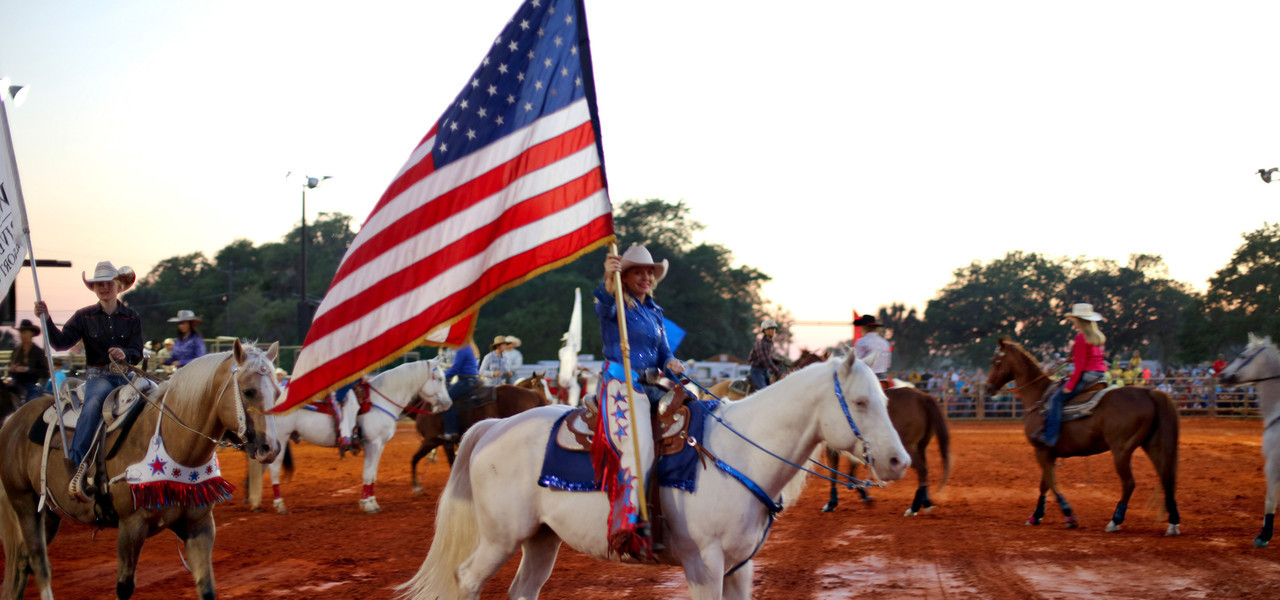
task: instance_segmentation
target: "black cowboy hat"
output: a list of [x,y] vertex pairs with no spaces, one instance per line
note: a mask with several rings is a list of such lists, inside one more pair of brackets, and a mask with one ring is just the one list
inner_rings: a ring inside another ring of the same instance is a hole
[[853,321],[853,326],[867,327],[865,326],[877,327],[881,326],[877,322],[875,316],[870,314],[862,315]]
[[23,319],[17,329],[20,331],[32,331],[34,335],[38,336],[41,332],[41,328],[33,323],[27,319]]

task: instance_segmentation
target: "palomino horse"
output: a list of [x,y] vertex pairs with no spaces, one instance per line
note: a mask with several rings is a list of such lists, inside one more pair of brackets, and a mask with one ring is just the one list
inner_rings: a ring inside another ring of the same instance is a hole
[[[381,511],[374,493],[381,453],[396,431],[396,422],[409,405],[420,399],[429,411],[446,411],[452,404],[448,396],[444,373],[436,359],[427,361],[409,362],[384,372],[369,380],[371,409],[358,417],[364,451],[363,485],[360,506],[367,513],[376,513]],[[338,443],[331,415],[311,410],[296,410],[277,417],[278,440],[283,444],[295,437],[323,447],[336,447]],[[278,513],[285,515],[288,511],[280,492],[280,484],[284,453],[270,464],[273,494],[273,506]],[[355,407],[360,402],[351,391],[344,404]]]
[[1263,425],[1262,450],[1265,461],[1266,492],[1263,529],[1253,542],[1254,547],[1266,547],[1273,535],[1275,513],[1280,492],[1280,353],[1268,337],[1260,338],[1250,332],[1246,349],[1219,375],[1220,382],[1232,385],[1253,384],[1256,388]]
[[[810,366],[739,402],[718,404],[698,443],[720,459],[699,474],[696,492],[687,492],[664,487],[659,490],[667,533],[664,561],[683,566],[692,599],[750,598],[753,574],[752,557],[761,544],[776,511],[779,494],[792,501],[805,473],[755,448],[748,439],[794,464],[804,462],[821,442],[867,455],[876,475],[890,481],[902,477],[910,459],[890,426],[883,393],[868,366],[852,357]],[[586,555],[612,561],[606,533],[610,505],[604,492],[565,492],[536,485],[553,425],[571,408],[557,405],[534,409],[508,419],[483,421],[465,435],[437,511],[435,533],[428,556],[415,576],[399,588],[403,599],[477,599],[482,586],[519,547],[524,554],[509,593],[512,598],[535,598],[550,574],[562,540]],[[645,430],[643,417],[637,427]]]
[[[272,430],[274,417],[263,415],[275,405],[278,393],[272,364],[279,346],[275,343],[265,352],[237,341],[231,351],[205,355],[181,368],[151,396],[152,403],[143,407],[133,426],[108,433],[101,453],[121,442],[117,452],[106,460],[111,507],[118,516],[118,562],[116,597],[127,598],[133,593],[135,572],[144,539],[168,527],[185,543],[185,556],[201,599],[216,598],[212,562],[215,528],[211,503],[200,506],[172,502],[157,508],[136,508],[132,490],[122,476],[128,466],[144,461],[152,451],[150,441],[157,430],[176,470],[189,465],[209,465],[209,472],[216,468],[215,453],[223,434],[229,432],[242,439],[257,461],[271,461],[280,451]],[[43,446],[27,439],[33,424],[53,402],[49,396],[27,403],[0,428],[0,456],[5,456],[0,472],[0,519],[6,563],[4,587],[0,594],[22,599],[28,572],[34,576],[43,600],[52,598],[51,573],[46,547],[63,518],[94,525],[96,504],[75,502],[67,492],[72,469],[65,465],[62,449],[53,450],[48,459],[46,509],[39,511]],[[76,596],[104,596],[101,591],[79,590]]]
[[1021,346],[1001,337],[993,357],[987,383],[987,390],[998,390],[1011,380],[1017,385],[1014,389],[1022,404],[1026,435],[1033,446],[1042,472],[1038,505],[1026,524],[1038,525],[1044,515],[1046,492],[1052,487],[1069,529],[1077,527],[1078,523],[1056,480],[1054,461],[1060,457],[1089,456],[1110,450],[1122,485],[1122,496],[1105,531],[1114,532],[1124,520],[1128,502],[1135,487],[1131,466],[1132,453],[1141,446],[1151,460],[1160,479],[1169,523],[1165,535],[1178,535],[1180,519],[1175,497],[1179,423],[1177,410],[1171,398],[1163,392],[1142,387],[1128,386],[1107,392],[1090,416],[1064,423],[1056,447],[1047,447],[1034,438],[1044,421],[1037,407],[1051,382],[1034,357]]
[[[533,408],[547,405],[549,401],[544,377],[533,377],[518,381],[516,385],[503,385],[493,386],[494,400],[469,409],[459,409],[460,430],[464,433],[473,425],[485,419],[509,417]],[[419,413],[415,420],[416,427],[423,440],[411,460],[411,477],[413,493],[420,496],[423,491],[417,476],[417,464],[436,447],[443,446],[450,466],[455,462],[456,445],[440,438],[444,433],[443,415]]]
[[[895,387],[885,390],[890,418],[901,441],[910,454],[912,468],[917,472],[918,488],[910,508],[903,515],[914,516],[921,510],[931,510],[934,506],[928,494],[928,470],[926,449],[936,433],[938,439],[939,449],[944,466],[943,475],[936,491],[941,491],[949,478],[952,466],[949,448],[949,430],[946,418],[936,398],[907,384],[896,380],[901,387]],[[794,370],[825,359],[805,349],[793,365]],[[834,480],[830,486],[830,500],[823,508],[822,512],[833,512],[838,505],[838,485]],[[840,452],[828,448],[826,452],[828,464],[833,468],[839,468]],[[858,487],[858,492],[865,503],[872,500],[864,488]],[[850,461],[849,475],[856,477],[858,463]]]

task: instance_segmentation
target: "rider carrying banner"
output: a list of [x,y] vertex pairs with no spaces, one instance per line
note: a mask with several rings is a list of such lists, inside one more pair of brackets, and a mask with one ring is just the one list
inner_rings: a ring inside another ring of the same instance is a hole
[[[50,346],[58,350],[66,350],[83,340],[86,363],[83,405],[77,421],[75,433],[67,457],[79,467],[71,482],[71,495],[84,503],[90,501],[81,482],[88,463],[85,459],[102,419],[102,403],[113,388],[128,384],[123,371],[111,371],[112,362],[133,365],[142,360],[144,340],[141,321],[137,312],[119,302],[118,296],[133,283],[133,273],[124,266],[118,271],[110,261],[102,261],[96,264],[94,279],[81,276],[85,284],[98,298],[98,303],[78,310],[64,324],[61,331],[50,319],[46,333]],[[34,306],[37,317],[48,314],[47,304],[38,301]]]
[[[663,310],[654,302],[653,291],[666,274],[669,261],[655,263],[647,249],[637,245],[631,247],[620,257],[612,252],[605,257],[603,285],[595,290],[595,309],[600,321],[605,361],[599,397],[601,415],[592,452],[597,479],[610,500],[608,531],[610,550],[620,555],[643,559],[651,558],[654,549],[649,525],[640,510],[645,488],[639,474],[649,475],[654,461],[651,412],[666,390],[658,386],[650,374],[666,369],[677,375],[684,372],[684,366],[670,351],[665,331]],[[615,284],[618,273],[622,284],[621,296],[623,303],[633,393],[628,395],[626,387],[627,371],[624,363]]]

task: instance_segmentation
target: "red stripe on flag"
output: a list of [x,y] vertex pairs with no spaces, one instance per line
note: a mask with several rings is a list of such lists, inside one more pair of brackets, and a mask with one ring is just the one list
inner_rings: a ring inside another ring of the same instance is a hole
[[[376,308],[433,279],[452,267],[481,253],[497,239],[511,231],[554,215],[596,193],[604,187],[601,169],[597,167],[583,176],[554,189],[513,206],[489,223],[464,236],[455,242],[397,272],[385,274],[381,280],[347,300],[316,317],[307,336],[308,342],[319,339]],[[470,288],[478,299],[489,290],[474,285]]]
[[[302,403],[325,391],[323,382],[341,382],[362,372],[371,364],[375,364],[424,336],[418,332],[426,330],[471,307],[482,298],[474,298],[470,289],[454,294],[434,304],[419,314],[407,319],[386,332],[352,348],[334,359],[321,364],[290,382],[288,398],[272,412],[280,412]],[[481,276],[475,287],[497,291],[527,278],[538,269],[562,261],[612,235],[612,215],[602,215],[579,229],[494,265]],[[465,335],[470,323],[462,327],[451,328],[450,336]]]
[[[512,159],[413,210],[365,242],[344,259],[334,277],[331,288],[361,266],[423,231],[506,188],[519,178],[552,164],[595,143],[594,131],[589,121],[545,142],[531,147]],[[392,185],[399,188],[401,193],[414,183],[407,174]],[[389,189],[379,204],[379,208],[388,201]]]

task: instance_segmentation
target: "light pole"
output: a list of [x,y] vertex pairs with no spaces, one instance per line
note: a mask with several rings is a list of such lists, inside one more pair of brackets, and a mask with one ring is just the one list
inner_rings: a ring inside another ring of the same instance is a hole
[[305,340],[311,318],[311,312],[307,295],[307,248],[309,244],[306,227],[306,214],[305,203],[307,190],[316,188],[321,182],[330,178],[332,176],[312,177],[308,176],[304,178],[302,189],[302,213],[300,234],[300,256],[298,322],[298,332],[299,344]]

